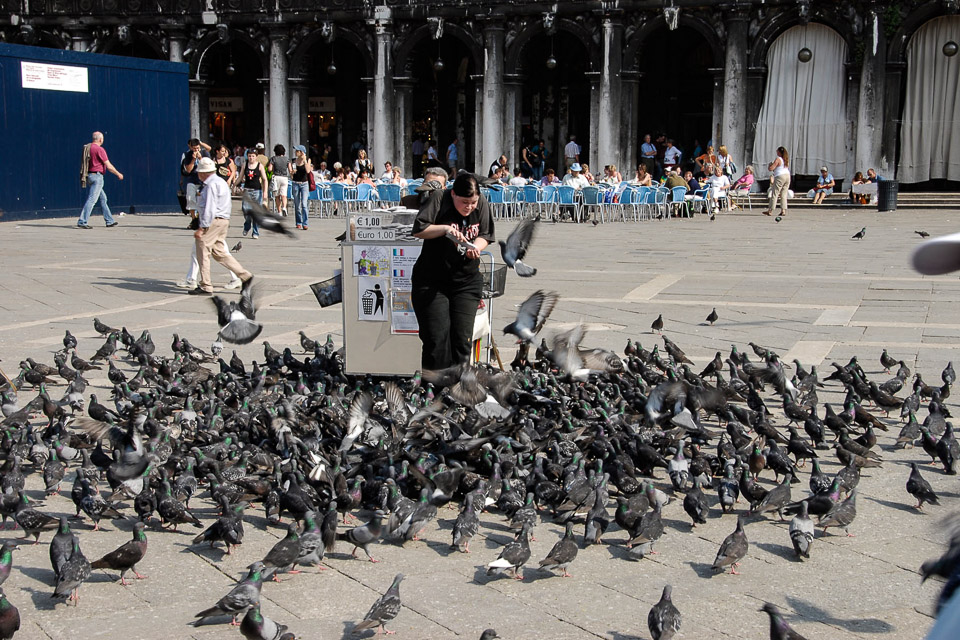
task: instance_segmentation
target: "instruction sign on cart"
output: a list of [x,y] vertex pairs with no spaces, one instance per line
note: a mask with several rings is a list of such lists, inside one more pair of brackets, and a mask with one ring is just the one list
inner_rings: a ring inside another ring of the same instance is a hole
[[387,320],[385,307],[387,279],[361,276],[357,278],[357,283],[359,296],[358,301],[358,320],[363,321],[385,322]]
[[422,249],[420,245],[412,246],[394,246],[391,250],[391,332],[395,334],[418,334],[419,327],[412,303],[412,271]]

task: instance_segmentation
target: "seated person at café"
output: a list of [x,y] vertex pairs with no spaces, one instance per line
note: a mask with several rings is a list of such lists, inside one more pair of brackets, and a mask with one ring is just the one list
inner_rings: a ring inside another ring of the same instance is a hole
[[521,174],[521,168],[517,167],[514,172],[514,176],[509,179],[508,184],[512,186],[522,186],[526,185],[528,181]]
[[719,160],[712,145],[707,147],[706,152],[695,158],[695,162],[697,170],[697,175],[702,176],[708,176],[712,175],[712,168],[708,168],[708,165],[715,165],[719,163]]
[[606,165],[604,168],[604,174],[599,183],[614,186],[619,185],[622,181],[619,177],[619,173],[616,169],[615,165]]
[[379,179],[385,182],[391,182],[393,178],[393,167],[391,162],[388,161],[384,163],[384,171],[381,175]]
[[582,167],[582,176],[587,180],[588,184],[595,184],[595,179],[594,175],[590,172],[589,165],[583,162]]
[[319,178],[319,181],[329,181],[331,177],[331,173],[327,167],[327,163],[322,161],[319,165],[317,172],[316,172]]
[[570,168],[570,172],[563,179],[562,184],[566,186],[571,186],[578,190],[588,186],[590,184],[586,177],[582,173],[583,167],[578,163],[574,162]]
[[849,196],[852,203],[857,204],[869,204],[871,199],[871,195],[863,193],[855,193],[853,187],[859,186],[870,183],[871,181],[863,176],[862,172],[857,171],[855,174],[851,182],[851,188],[849,192]]
[[675,169],[668,171],[664,186],[669,189],[671,189],[678,187],[682,187],[689,190],[689,186],[687,182],[680,174],[678,170]]
[[561,184],[560,179],[556,175],[555,170],[551,168],[547,168],[543,176],[540,181],[541,186],[556,185]]
[[719,210],[719,199],[725,197],[731,185],[730,179],[724,174],[720,166],[715,166],[713,175],[706,180],[705,186],[709,188],[708,194],[708,198],[711,204],[711,209],[714,213]]
[[646,163],[642,163],[638,165],[633,184],[640,186],[651,186],[652,182],[652,176],[647,170]]
[[389,181],[390,183],[400,185],[404,190],[407,186],[407,182],[406,179],[402,177],[402,168],[398,166],[394,166],[392,169],[392,176]]
[[689,193],[692,193],[702,188],[701,184],[694,176],[692,170],[687,170],[684,174],[684,179],[687,183]]

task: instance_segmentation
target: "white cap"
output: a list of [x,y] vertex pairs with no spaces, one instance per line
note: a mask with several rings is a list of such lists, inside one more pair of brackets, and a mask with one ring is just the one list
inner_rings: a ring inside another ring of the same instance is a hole
[[216,171],[216,166],[213,160],[207,157],[202,157],[197,164],[197,173],[212,173]]
[[911,257],[912,266],[919,272],[925,275],[940,275],[960,270],[960,233],[955,233],[926,241],[915,249]]

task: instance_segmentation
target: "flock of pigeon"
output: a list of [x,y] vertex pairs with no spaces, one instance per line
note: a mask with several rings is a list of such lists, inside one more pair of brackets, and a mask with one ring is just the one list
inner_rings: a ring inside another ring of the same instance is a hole
[[[745,526],[764,518],[791,519],[787,533],[799,562],[815,554],[816,526],[849,530],[857,515],[856,496],[862,470],[882,466],[882,449],[919,446],[948,474],[955,474],[960,451],[945,403],[956,377],[951,364],[941,372],[942,385],[930,385],[884,351],[879,362],[897,372],[884,382],[870,379],[855,357],[825,376],[795,360],[792,372],[773,350],[749,342],[754,357],[734,346],[697,373],[681,347],[665,335],[662,315],[651,325],[663,341],[649,350],[629,339],[623,354],[582,345],[586,332],[582,324],[545,340],[541,332],[560,297],[556,292],[535,291],[504,331],[517,337],[519,348],[509,370],[463,365],[398,379],[346,376],[342,350],[301,333],[302,355],[264,343],[263,361],[224,360],[223,342],[249,342],[256,328],[251,288],[245,288],[239,303],[216,302],[221,333],[208,352],[174,333],[170,356],[159,355],[148,329],[136,335],[94,320],[94,329],[106,339],[89,361],[80,357],[78,341],[68,330],[51,364],[25,358],[18,376],[2,385],[3,466],[0,470],[0,512],[36,542],[49,530],[53,596],[79,605],[79,590],[94,568],[118,571],[121,585],[147,557],[147,539],[174,540],[179,526],[197,528],[194,544],[224,545],[227,553],[243,553],[244,509],[261,503],[270,526],[285,527],[287,533],[264,557],[252,557],[246,576],[216,603],[196,614],[196,624],[231,622],[247,639],[280,640],[295,637],[285,625],[262,614],[259,597],[265,580],[320,564],[341,543],[375,563],[373,544],[417,541],[444,506],[455,507],[451,547],[466,554],[486,512],[505,518],[516,535],[495,558],[484,558],[487,574],[521,579],[531,559],[530,540],[542,517],[564,525],[565,532],[535,569],[567,576],[579,553],[618,528],[627,533],[626,558],[643,560],[666,532],[662,509],[674,499],[680,502],[693,527],[733,513],[737,523],[717,551],[712,568],[736,574],[750,547]],[[97,531],[101,519],[134,519],[131,541],[90,563],[70,522],[85,516]],[[351,631],[382,630],[401,613],[400,573]],[[669,583],[646,619],[653,640],[673,638],[682,625]],[[948,579],[939,600],[945,603],[960,582],[960,526],[943,558],[925,563],[920,573]],[[77,513],[55,516],[29,497],[24,485],[30,473],[40,474],[48,497],[67,483]],[[507,264],[529,276],[537,271],[522,263],[535,227],[522,222],[501,247]],[[919,510],[940,500],[915,463],[905,483]],[[0,591],[0,638],[11,638],[19,627],[21,613]],[[773,604],[767,603],[771,639],[801,639]],[[0,548],[0,584],[11,575],[17,545],[9,541]],[[86,380],[104,371],[112,387],[110,401],[102,404]],[[202,522],[190,507],[199,500],[218,505],[220,517]],[[838,411],[817,397],[828,386],[846,393]],[[821,471],[820,460],[834,455],[843,467],[832,477]],[[809,495],[797,496],[801,470],[810,462]],[[899,412],[901,423],[896,439],[891,432],[890,411]],[[345,526],[353,514],[365,516],[361,525]],[[487,628],[481,640],[501,637]],[[719,321],[714,308],[706,322]]]

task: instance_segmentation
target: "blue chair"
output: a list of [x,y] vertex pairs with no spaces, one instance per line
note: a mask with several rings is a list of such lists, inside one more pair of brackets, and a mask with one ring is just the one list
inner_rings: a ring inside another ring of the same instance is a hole
[[556,213],[559,209],[556,205],[557,191],[559,187],[555,185],[548,185],[540,189],[538,203],[547,213],[549,215]]
[[655,204],[658,217],[665,219],[669,217],[669,206],[668,197],[671,191],[667,188],[662,186],[655,190]]
[[519,216],[523,200],[522,189],[519,185],[506,185],[504,196],[506,204],[506,215],[511,218]]
[[495,217],[501,218],[504,216],[507,204],[506,199],[506,190],[501,186],[492,186],[480,189],[490,205]]
[[617,197],[617,202],[611,205],[619,209],[622,221],[626,221],[626,213],[629,208],[634,221],[640,220],[640,192],[630,185],[626,185],[619,193]]
[[656,194],[656,188],[651,186],[641,186],[637,198],[637,209],[641,218],[645,217],[652,220],[654,210],[656,206],[655,198]]
[[331,182],[329,186],[331,194],[331,199],[333,203],[333,215],[335,215],[338,210],[343,213],[346,213],[348,206],[347,202],[349,185],[337,182]]
[[694,211],[706,211],[709,206],[708,195],[708,189],[700,189],[695,191],[690,201]]
[[558,213],[561,206],[573,206],[573,211],[572,216],[575,222],[579,222],[581,211],[579,206],[577,190],[571,186],[560,186],[555,188],[555,195],[554,200]]
[[376,187],[372,185],[364,183],[361,183],[355,187],[355,197],[351,201],[356,207],[358,211],[363,207],[370,208],[370,203],[377,201],[378,195]]
[[541,187],[534,185],[527,185],[522,187],[523,201],[525,205],[524,208],[524,216],[530,216],[530,210],[536,208],[539,214],[541,207]]
[[674,214],[678,213],[685,214],[688,218],[690,214],[690,209],[689,204],[686,199],[687,189],[686,187],[679,186],[671,188],[671,209]]
[[581,189],[581,213],[585,213],[588,219],[592,210],[597,218],[598,217],[601,222],[605,222],[605,216],[604,212],[605,206],[603,200],[603,196],[600,189],[595,186],[588,186]]
[[401,186],[397,184],[389,183],[383,184],[377,186],[378,199],[385,204],[392,204],[399,203],[401,198]]

